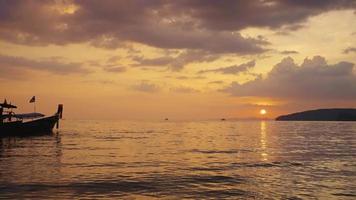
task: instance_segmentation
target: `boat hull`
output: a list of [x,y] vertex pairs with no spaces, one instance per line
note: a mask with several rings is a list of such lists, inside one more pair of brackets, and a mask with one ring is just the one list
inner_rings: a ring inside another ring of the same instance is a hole
[[52,116],[34,120],[25,122],[20,121],[10,122],[0,124],[0,137],[17,136],[28,136],[46,134],[51,133],[56,123],[58,123],[59,119],[59,114],[58,116],[57,114]]

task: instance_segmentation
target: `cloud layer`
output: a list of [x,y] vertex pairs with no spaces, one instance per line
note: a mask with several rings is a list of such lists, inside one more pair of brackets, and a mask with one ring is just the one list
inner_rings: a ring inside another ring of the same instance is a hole
[[216,68],[218,69],[204,70],[198,72],[200,73],[215,73],[228,74],[232,74],[236,75],[242,73],[249,72],[249,70],[253,68],[255,65],[255,61],[253,60],[254,61],[249,61],[249,62],[238,65],[235,65],[226,67]]
[[133,61],[137,62],[132,66],[139,67],[167,67],[172,70],[174,71],[178,71],[182,69],[185,65],[196,62],[208,62],[213,61],[219,58],[219,55],[215,54],[211,54],[205,51],[191,50],[187,51],[185,51],[176,56],[166,55],[154,58],[145,58],[142,56],[137,56],[133,57]]
[[320,56],[316,56],[311,59],[306,58],[301,65],[297,65],[292,58],[289,57],[284,59],[279,63],[274,66],[272,70],[268,73],[266,78],[259,77],[254,80],[241,84],[234,82],[229,86],[221,90],[235,96],[246,96],[267,97],[287,99],[313,99],[336,100],[356,99],[356,76],[353,70],[355,64],[347,62],[342,62],[332,65],[327,64],[326,59]]
[[18,57],[3,55],[0,54],[0,76],[3,77],[12,78],[16,76],[16,74],[25,72],[22,70],[30,70],[45,71],[50,72],[54,74],[58,74],[63,75],[74,73],[87,73],[90,71],[82,67],[82,63],[78,63],[74,62],[68,63],[62,62],[56,58],[49,59],[43,60],[34,60],[21,57]]
[[161,90],[161,88],[157,85],[148,81],[146,81],[144,80],[137,84],[132,86],[132,89],[137,91],[149,93],[153,93],[157,92]]
[[252,38],[242,36],[238,31],[250,27],[267,27],[273,29],[296,29],[311,16],[332,10],[345,9],[355,9],[356,2],[351,0],[334,1],[330,0],[301,1],[287,0],[262,0],[238,1],[224,0],[220,1],[210,0],[197,0],[165,1],[161,0],[147,1],[136,0],[128,1],[101,1],[89,0],[67,1],[8,1],[2,0],[0,4],[0,39],[12,42],[30,45],[66,44],[83,42],[87,42],[94,46],[106,48],[114,48],[123,47],[128,42],[134,42],[165,49],[179,49],[202,50],[215,53],[257,54],[266,51],[267,41],[260,37]]
[[356,53],[356,47],[349,47],[347,48],[342,52],[346,54],[354,52],[352,53]]

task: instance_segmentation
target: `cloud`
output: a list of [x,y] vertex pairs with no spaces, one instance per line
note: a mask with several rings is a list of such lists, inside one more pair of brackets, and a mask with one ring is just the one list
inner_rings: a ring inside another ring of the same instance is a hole
[[346,48],[343,52],[345,54],[351,53],[354,52],[355,54],[356,50],[356,47],[350,47]]
[[[27,45],[64,45],[76,43],[86,43],[99,48],[126,48],[131,55],[135,55],[133,65],[141,68],[165,67],[173,71],[180,71],[187,65],[193,63],[214,61],[227,54],[232,55],[249,55],[260,54],[268,51],[270,44],[268,40],[262,37],[249,37],[242,35],[240,31],[250,27],[268,28],[277,31],[292,31],[302,28],[309,17],[333,10],[355,9],[356,2],[347,0],[335,1],[328,0],[304,1],[267,0],[233,1],[197,0],[163,1],[159,0],[149,1],[134,0],[130,1],[94,1],[90,0],[66,1],[30,1],[0,1],[0,40]],[[56,74],[75,73],[82,73],[86,71],[79,63],[65,63],[57,61],[48,61],[53,67],[41,67],[41,63],[46,61],[36,61],[26,69],[46,70]],[[182,53],[170,54],[157,57],[142,57],[133,47],[137,43],[167,50],[174,50]],[[116,67],[121,57],[115,56],[108,59],[105,64],[99,65],[109,72],[124,72],[124,68]],[[210,72],[229,74],[240,73],[238,66],[230,66],[223,69],[217,69]],[[293,54],[298,52],[292,51],[283,51],[282,54]],[[345,49],[345,53],[354,52],[353,48]],[[13,74],[19,74],[18,70],[12,69]]]
[[150,81],[141,81],[140,83],[133,86],[132,85],[132,89],[136,90],[137,91],[150,93],[154,93],[160,91],[161,88],[157,85],[149,82]]
[[356,98],[356,76],[353,72],[354,63],[342,62],[332,65],[327,64],[326,59],[320,56],[316,56],[311,59],[306,58],[301,65],[297,65],[292,58],[289,57],[284,59],[279,63],[274,66],[272,70],[268,73],[266,78],[258,77],[254,80],[241,84],[234,82],[229,86],[221,90],[234,96],[245,97],[245,96],[266,97],[288,99],[306,99],[343,100]]
[[116,82],[115,82],[111,80],[86,80],[81,82],[85,83],[88,84],[88,83],[90,84],[97,83],[95,84],[110,85],[116,85]]
[[215,73],[228,74],[232,74],[236,75],[242,73],[248,72],[249,70],[255,66],[255,61],[253,60],[239,65],[235,65],[226,67],[216,68],[218,69],[204,70],[197,72],[200,73]]
[[159,57],[153,58],[145,58],[141,56],[137,57],[133,57],[133,60],[137,63],[132,65],[134,66],[139,67],[167,67],[171,70],[176,71],[183,69],[185,65],[196,62],[210,62],[215,60],[219,58],[220,56],[216,54],[211,54],[207,52],[203,51],[191,50],[189,51],[185,51],[176,56],[171,56],[167,55]]
[[137,57],[135,57],[134,56],[133,61],[138,62],[132,66],[139,67],[160,67],[168,65],[170,65],[174,62],[174,58],[169,56],[165,56],[153,58],[145,58],[141,56]]
[[109,68],[104,68],[105,71],[110,72],[117,73],[121,73],[126,72],[126,68],[124,67],[107,67]]
[[34,60],[21,57],[17,57],[4,55],[0,55],[0,67],[2,71],[11,71],[15,73],[23,73],[24,71],[22,70],[32,70],[45,71],[50,72],[54,74],[66,75],[67,74],[78,73],[80,74],[87,73],[90,71],[82,67],[84,66],[80,63],[74,62],[69,63],[65,63],[61,62],[56,58],[45,59],[39,60]]
[[111,56],[113,57],[109,57],[106,62],[109,64],[115,63],[121,59],[121,56]]
[[200,91],[190,87],[181,86],[179,87],[171,88],[170,91],[178,93],[196,93],[200,92]]
[[310,17],[332,10],[347,9],[355,9],[356,5],[356,2],[352,0],[343,0],[339,1],[327,0],[315,0],[311,1],[305,0],[300,1],[288,0],[265,0],[235,1],[222,1],[208,0],[194,1],[186,0],[184,1],[174,1],[172,8],[176,10],[176,13],[189,14],[192,18],[196,19],[195,25],[206,29],[225,30],[241,30],[248,27],[267,27],[273,29],[284,27],[293,30],[300,28],[305,21]]
[[77,1],[0,1],[0,40],[29,45],[45,45],[54,44],[61,45],[85,42],[100,48],[128,48],[127,44],[133,42],[165,49],[203,50],[212,53],[258,54],[266,51],[266,45],[270,44],[263,38],[252,38],[243,36],[238,32],[249,27],[258,27],[292,31],[303,27],[303,23],[310,17],[333,10],[350,9],[355,9],[356,2],[351,0],[343,0],[339,1],[327,0],[303,1],[282,0],[218,1],[213,0],[149,1],[134,0],[130,1],[104,1],[81,0]]
[[167,75],[169,76],[165,76],[165,78],[173,78],[179,80],[202,80],[207,78],[204,76],[184,76],[186,75],[175,76]]
[[154,47],[166,49],[179,49],[202,50],[212,53],[234,53],[242,55],[251,54],[258,54],[267,51],[264,46],[269,44],[269,42],[261,39],[251,38],[247,38],[238,33],[233,34],[224,31],[214,32],[207,30],[183,30],[178,27],[160,27],[161,25],[154,27],[151,25],[145,30],[130,32],[122,37],[129,36],[128,40],[134,41]]
[[[244,37],[238,33],[233,34],[229,31],[219,31],[204,29],[197,27],[187,27],[186,25],[195,21],[191,16],[186,19],[175,12],[175,6],[172,2],[160,1],[153,1],[143,2],[138,0],[136,1],[107,1],[103,2],[93,1],[47,1],[43,2],[31,1],[2,1],[0,11],[0,38],[7,41],[30,45],[41,45],[56,44],[61,45],[73,43],[87,42],[93,46],[105,48],[115,48],[126,47],[127,42],[135,42],[159,48],[170,49],[183,49],[202,50],[219,53],[257,54],[265,51],[264,46],[269,42],[256,38],[252,38]],[[183,24],[175,24],[175,18],[179,21],[183,20]]]
[[300,52],[293,50],[287,50],[279,52],[284,55],[297,54]]
[[212,81],[207,84],[216,84],[221,85],[219,84],[224,84],[224,81]]

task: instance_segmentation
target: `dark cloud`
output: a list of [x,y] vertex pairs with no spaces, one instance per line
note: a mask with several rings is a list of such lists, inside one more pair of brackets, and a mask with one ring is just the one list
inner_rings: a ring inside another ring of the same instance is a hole
[[255,66],[255,61],[253,60],[239,65],[235,65],[226,67],[216,68],[218,69],[204,70],[197,72],[200,73],[207,73],[211,72],[214,73],[231,74],[237,75],[238,74],[247,72]]
[[199,80],[206,79],[206,77],[204,76],[176,76],[175,78],[179,80],[194,80],[192,79]]
[[126,67],[122,67],[118,61],[119,61],[123,58],[120,56],[112,56],[103,61],[97,60],[90,60],[86,61],[87,64],[94,67],[99,67],[103,69],[104,71],[111,72],[124,72],[126,71]]
[[153,58],[145,58],[142,56],[137,56],[139,57],[134,57],[133,60],[134,61],[137,63],[132,65],[133,66],[138,67],[164,67],[168,65],[170,65],[174,62],[174,58],[169,56],[165,56]]
[[259,39],[242,37],[239,33],[232,34],[224,31],[214,32],[207,30],[181,30],[177,27],[152,27],[152,25],[145,30],[140,30],[142,33],[135,32],[131,32],[124,36],[129,36],[131,41],[142,43],[150,46],[167,49],[180,49],[203,50],[212,53],[225,53],[248,54],[256,54],[265,52],[266,50],[263,46],[269,44],[267,41]]
[[167,67],[172,70],[174,71],[178,71],[182,69],[185,65],[196,62],[210,62],[215,60],[221,57],[217,54],[211,54],[207,52],[190,50],[191,51],[185,51],[176,56],[172,56],[168,55],[163,56],[154,58],[145,58],[141,56],[137,57],[133,57],[133,61],[137,62],[132,66],[145,67]]
[[308,17],[332,10],[345,9],[355,9],[356,5],[356,2],[352,0],[343,0],[339,1],[329,0],[300,0],[252,0],[248,1],[242,0],[228,0],[222,1],[208,0],[194,1],[187,0],[183,1],[174,1],[174,9],[184,14],[189,13],[190,16],[197,20],[196,25],[201,27],[218,30],[240,30],[247,27],[264,27],[275,28],[286,27],[292,30],[295,30],[301,27],[301,23],[308,19]]
[[[21,57],[17,57],[4,55],[0,55],[0,67],[1,71],[8,72],[12,72],[15,76],[17,72],[18,73],[23,73],[23,70],[34,70],[52,72],[50,73],[64,75],[74,73],[86,73],[90,72],[87,69],[83,68],[82,63],[70,62],[72,63],[65,63],[56,58],[45,59],[39,60],[33,60]],[[5,76],[11,73],[2,73],[0,74]]]
[[167,76],[164,77],[167,78],[171,78],[179,80],[202,80],[207,78],[204,76],[199,76],[201,75],[197,76],[188,76],[184,75],[176,76],[167,75]]
[[207,84],[216,84],[221,85],[219,84],[224,84],[224,81],[212,81]]
[[126,72],[126,68],[124,67],[110,67],[108,68],[104,68],[105,71],[110,72],[117,73],[121,73]]
[[115,63],[120,60],[121,60],[121,56],[111,56],[113,57],[109,57],[106,62],[109,64]]
[[41,45],[56,44],[61,45],[73,43],[87,42],[94,46],[108,48],[128,47],[126,42],[134,42],[165,49],[182,49],[201,50],[218,53],[257,54],[266,51],[267,41],[261,38],[247,38],[237,32],[248,27],[267,27],[272,29],[297,30],[309,17],[332,10],[345,9],[355,9],[356,1],[348,0],[333,1],[329,0],[302,1],[290,0],[218,0],[190,0],[170,1],[158,0],[148,1],[136,0],[128,1],[112,0],[104,1],[88,0],[66,1],[22,1],[14,0],[10,1],[2,0],[0,4],[0,39],[12,42],[30,45]]
[[[169,18],[179,18],[182,16],[176,16],[174,10],[169,10],[171,2],[161,1],[149,1],[145,2],[138,0],[136,1],[107,1],[103,2],[95,1],[76,1],[72,4],[68,1],[46,1],[42,2],[32,1],[2,1],[0,11],[0,38],[8,41],[30,45],[65,44],[83,42],[88,42],[92,45],[98,47],[111,48],[126,47],[126,42],[135,42],[144,44],[155,47],[169,49],[191,49],[204,50],[212,52],[225,53],[254,54],[264,52],[263,46],[269,43],[260,39],[243,37],[238,33],[234,34],[224,31],[218,31],[204,30],[190,27],[189,29],[169,22]],[[170,17],[164,16],[171,11]],[[72,8],[76,8],[69,12]]]
[[161,88],[157,85],[148,81],[141,81],[141,82],[133,86],[132,85],[132,89],[137,91],[150,93],[154,93],[160,91]]
[[116,85],[116,82],[115,82],[111,80],[86,80],[81,82],[85,83],[88,84],[88,83],[91,84],[93,83],[105,85]]
[[179,87],[175,87],[170,89],[170,91],[178,93],[196,93],[200,92],[200,91],[190,87],[181,86]]
[[354,63],[344,62],[340,62],[334,65],[329,65],[323,57],[319,56],[316,56],[311,59],[306,58],[300,66],[294,63],[293,59],[289,57],[284,59],[273,67],[273,68],[268,74],[266,78],[258,77],[254,80],[241,84],[234,82],[229,86],[221,90],[235,96],[249,96],[266,97],[292,99],[306,99],[343,100],[356,98],[356,76],[353,72]]
[[290,50],[287,50],[279,52],[284,55],[296,54],[300,54],[299,53],[298,51]]
[[343,52],[345,54],[351,53],[354,52],[355,54],[356,50],[356,47],[350,47],[346,48]]

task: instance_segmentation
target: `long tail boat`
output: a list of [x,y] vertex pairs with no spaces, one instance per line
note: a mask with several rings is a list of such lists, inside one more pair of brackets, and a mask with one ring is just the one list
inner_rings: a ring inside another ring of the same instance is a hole
[[21,114],[15,114],[12,110],[17,108],[17,106],[13,105],[5,100],[4,103],[0,103],[0,137],[23,136],[29,136],[45,134],[51,133],[55,125],[58,130],[59,124],[59,120],[62,119],[63,105],[59,103],[58,107],[57,112],[51,116],[45,116],[39,113]]

